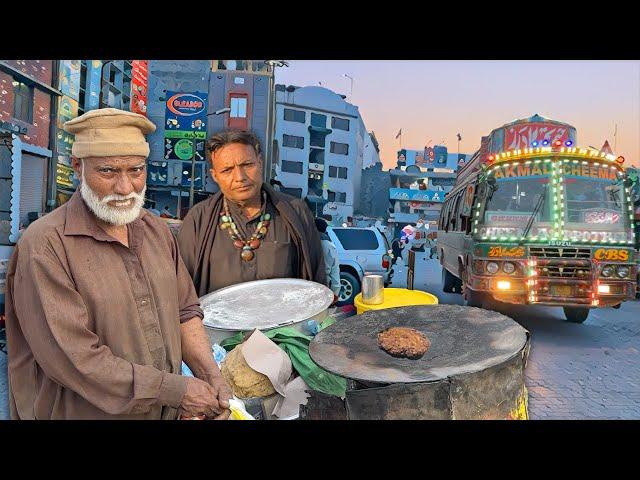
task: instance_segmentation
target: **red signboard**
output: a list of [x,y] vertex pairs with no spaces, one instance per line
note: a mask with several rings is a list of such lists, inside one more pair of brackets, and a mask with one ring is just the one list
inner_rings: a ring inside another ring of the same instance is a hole
[[132,63],[131,99],[131,111],[138,114],[146,115],[148,98],[147,90],[148,86],[148,61],[144,60],[133,60]]
[[564,142],[569,140],[569,128],[564,126],[547,123],[524,123],[511,126],[505,128],[505,134],[504,149],[507,150],[519,149],[531,147],[533,142],[536,140],[541,147],[543,140],[548,140],[550,146],[557,140]]

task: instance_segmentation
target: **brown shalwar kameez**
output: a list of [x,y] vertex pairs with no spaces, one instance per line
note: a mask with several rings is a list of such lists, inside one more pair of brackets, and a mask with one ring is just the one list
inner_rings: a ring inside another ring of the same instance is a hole
[[222,275],[215,275],[210,278],[210,287],[211,291],[244,282],[274,278],[298,278],[297,265],[297,253],[295,245],[280,215],[268,198],[261,212],[251,219],[247,219],[236,205],[229,201],[229,208],[233,219],[244,238],[250,238],[256,229],[262,213],[269,213],[271,217],[270,225],[266,234],[252,260],[246,261],[241,258],[241,250],[236,248],[227,231],[215,236],[213,243],[213,251],[217,253],[209,259],[211,268],[226,273]]
[[191,280],[178,252],[177,243],[164,221],[143,211],[137,220],[128,225],[129,249],[101,230],[77,191],[69,202],[31,225],[23,234],[10,261],[7,278],[7,339],[9,359],[10,406],[12,419],[174,419],[186,389],[185,377],[180,376],[182,362],[180,323],[203,315]]

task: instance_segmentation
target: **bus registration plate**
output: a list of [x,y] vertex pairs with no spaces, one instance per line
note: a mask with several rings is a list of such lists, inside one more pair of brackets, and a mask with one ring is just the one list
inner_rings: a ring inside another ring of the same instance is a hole
[[572,296],[573,292],[573,287],[570,285],[552,285],[551,287],[551,291],[553,296],[565,297],[569,297]]

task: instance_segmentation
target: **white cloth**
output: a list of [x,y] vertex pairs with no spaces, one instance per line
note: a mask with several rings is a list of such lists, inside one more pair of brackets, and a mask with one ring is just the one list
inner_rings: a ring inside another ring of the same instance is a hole
[[327,280],[327,284],[336,296],[339,296],[341,287],[340,284],[340,275],[339,260],[337,250],[332,241],[323,239],[322,238],[321,243],[323,250]]

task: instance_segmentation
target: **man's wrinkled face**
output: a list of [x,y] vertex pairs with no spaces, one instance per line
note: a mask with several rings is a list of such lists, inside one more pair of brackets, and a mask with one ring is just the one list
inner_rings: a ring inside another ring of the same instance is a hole
[[85,202],[90,209],[100,220],[115,225],[125,225],[133,221],[137,218],[144,203],[144,197],[146,190],[146,158],[142,156],[115,156],[113,157],[89,157],[81,160],[73,158],[73,168],[81,179],[81,194]]
[[212,168],[210,173],[219,186],[224,196],[235,203],[242,203],[252,199],[259,198],[262,181],[262,161],[252,146],[238,143],[231,143],[220,148],[211,154]]

